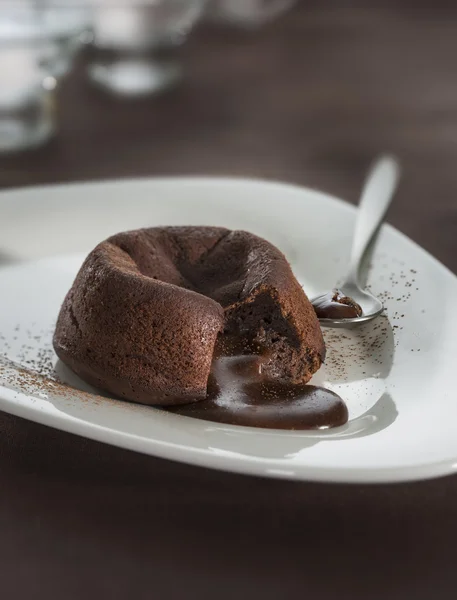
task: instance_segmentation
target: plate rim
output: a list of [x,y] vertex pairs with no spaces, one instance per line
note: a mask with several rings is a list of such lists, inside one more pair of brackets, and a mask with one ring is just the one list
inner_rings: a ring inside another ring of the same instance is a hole
[[[178,182],[182,184],[192,183],[197,184],[239,184],[275,186],[313,195],[323,198],[350,212],[356,212],[358,206],[333,194],[319,189],[277,179],[259,178],[253,177],[186,175],[169,176],[148,176],[117,178],[108,178],[97,180],[87,180],[34,185],[27,185],[0,189],[0,204],[10,195],[27,195],[37,191],[43,191],[60,192],[70,188],[85,187],[102,187],[108,185],[125,185],[143,183],[155,183],[172,184]],[[457,274],[453,271],[417,242],[399,230],[386,220],[381,227],[400,237],[412,245],[426,258],[433,261],[438,268],[443,269],[449,275],[457,279]]]
[[[219,471],[271,478],[320,483],[363,484],[378,484],[401,483],[433,479],[454,474],[457,470],[457,459],[438,461],[423,465],[394,467],[360,468],[340,467],[319,467],[307,465],[301,468],[291,465],[276,468],[262,464],[247,455],[240,458],[226,455],[222,463],[217,456],[206,451],[187,446],[185,454],[177,444],[167,444],[152,438],[146,438],[123,432],[122,434],[107,427],[84,421],[84,433],[78,430],[80,421],[75,418],[60,417],[60,413],[54,414],[44,413],[38,409],[33,409],[34,418],[29,418],[30,410],[15,402],[14,396],[29,397],[25,394],[0,387],[0,409],[12,415],[58,430],[98,442],[158,458]],[[104,433],[109,433],[109,438],[103,437]],[[4,391],[12,398],[3,396]],[[198,460],[204,455],[204,460]],[[5,407],[12,408],[5,411]],[[40,417],[46,415],[45,419]],[[119,439],[114,440],[119,435]]]

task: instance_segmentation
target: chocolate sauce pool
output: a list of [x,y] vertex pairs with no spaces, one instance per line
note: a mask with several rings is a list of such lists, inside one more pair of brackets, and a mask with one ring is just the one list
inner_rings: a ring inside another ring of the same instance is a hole
[[221,356],[214,361],[208,387],[208,394],[206,399],[192,404],[168,407],[169,412],[214,422],[255,427],[294,430],[302,430],[335,427],[346,423],[348,419],[348,412],[344,401],[336,394],[326,389],[310,385],[288,385],[266,379],[262,373],[262,364],[268,357],[251,355]]

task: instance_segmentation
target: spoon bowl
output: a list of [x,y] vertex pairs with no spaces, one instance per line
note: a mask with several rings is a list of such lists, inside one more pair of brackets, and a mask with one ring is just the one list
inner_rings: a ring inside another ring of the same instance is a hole
[[[370,320],[380,315],[384,309],[383,305],[379,299],[369,292],[360,288],[354,284],[346,283],[338,288],[344,295],[349,297],[362,307],[362,315],[357,317],[349,318],[318,318],[322,327],[347,327],[354,324],[361,324]],[[315,298],[311,301],[314,303],[324,298],[327,294],[323,294]]]
[[[311,301],[317,311],[317,305],[326,300],[328,305],[334,307],[338,302],[341,308],[346,305],[348,309],[355,303],[361,315],[352,317],[343,316],[339,317],[334,313],[325,315],[325,310],[319,310],[319,321],[322,326],[333,327],[345,327],[366,322],[380,315],[383,310],[382,302],[360,285],[359,276],[360,267],[370,243],[378,232],[392,199],[398,183],[400,169],[397,161],[391,157],[385,156],[378,159],[369,174],[362,192],[355,229],[352,247],[349,272],[346,279],[336,292],[341,297],[337,300],[332,298],[332,292],[319,295]],[[330,304],[328,300],[330,296]]]

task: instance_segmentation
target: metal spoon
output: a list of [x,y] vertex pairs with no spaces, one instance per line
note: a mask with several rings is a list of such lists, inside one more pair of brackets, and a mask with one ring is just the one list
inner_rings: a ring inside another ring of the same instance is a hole
[[[345,281],[338,288],[342,293],[355,301],[362,308],[362,315],[352,318],[319,318],[320,324],[324,326],[335,327],[345,327],[349,325],[366,322],[380,315],[383,310],[382,302],[368,291],[363,290],[359,282],[359,272],[361,264],[368,246],[381,225],[397,186],[400,170],[398,162],[392,157],[385,156],[378,159],[369,174],[363,189],[359,206],[352,247],[349,271]],[[323,294],[311,300],[313,304],[324,299],[329,294]]]

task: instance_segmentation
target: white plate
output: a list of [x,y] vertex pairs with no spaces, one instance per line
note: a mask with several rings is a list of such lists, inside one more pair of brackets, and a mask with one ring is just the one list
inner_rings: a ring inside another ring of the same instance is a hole
[[[369,274],[371,289],[385,298],[386,316],[353,331],[325,330],[329,361],[314,379],[339,392],[347,402],[351,419],[345,427],[319,432],[293,432],[255,429],[209,423],[99,396],[59,364],[56,368],[68,385],[52,385],[45,378],[56,362],[50,344],[54,322],[63,298],[85,254],[100,240],[119,230],[163,224],[205,224],[247,229],[269,239],[284,251],[309,295],[330,289],[345,271],[355,215],[354,207],[321,193],[283,184],[227,179],[156,179],[38,188],[0,193],[0,354],[0,409],[54,427],[125,448],[198,465],[246,473],[309,480],[351,482],[384,482],[426,478],[453,472],[457,466],[457,406],[454,375],[457,344],[457,278],[423,250],[388,225],[382,229]],[[30,375],[30,370],[41,370],[45,377]]]

